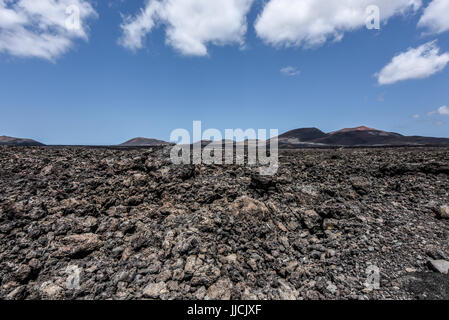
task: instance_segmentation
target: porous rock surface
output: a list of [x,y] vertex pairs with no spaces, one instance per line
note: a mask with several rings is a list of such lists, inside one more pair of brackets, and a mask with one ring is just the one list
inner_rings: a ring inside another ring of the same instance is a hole
[[[449,201],[449,150],[442,148],[315,150],[282,151],[280,155],[280,169],[274,177],[261,177],[256,167],[207,165],[172,165],[168,157],[170,148],[119,150],[103,148],[42,148],[0,147],[0,299],[417,299],[449,299],[449,276],[435,271],[430,261],[447,261],[449,253],[449,221],[445,212]],[[379,268],[379,283],[373,287],[369,273]]]

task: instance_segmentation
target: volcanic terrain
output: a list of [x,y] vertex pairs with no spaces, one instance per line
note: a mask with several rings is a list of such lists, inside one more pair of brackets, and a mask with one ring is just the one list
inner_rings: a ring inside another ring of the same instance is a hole
[[449,148],[397,148],[281,151],[279,172],[274,176],[260,176],[256,167],[240,166],[173,165],[169,158],[170,146],[145,149],[122,149],[67,147],[0,147],[0,299],[449,299],[448,257],[449,253]]

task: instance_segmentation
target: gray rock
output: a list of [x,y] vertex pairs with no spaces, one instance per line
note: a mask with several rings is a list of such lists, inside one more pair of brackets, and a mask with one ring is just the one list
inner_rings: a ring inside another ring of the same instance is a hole
[[433,269],[435,271],[444,274],[448,274],[449,270],[449,261],[443,260],[430,260],[429,263],[429,267]]
[[54,284],[50,281],[48,281],[41,284],[40,289],[41,297],[45,299],[55,300],[56,299],[62,298],[64,290],[63,288],[59,286]]
[[143,295],[148,298],[152,298],[155,299],[160,298],[160,296],[167,293],[168,292],[167,288],[166,283],[162,282],[157,282],[159,283],[151,283],[146,286],[143,291]]
[[207,294],[206,299],[213,300],[230,300],[231,296],[232,282],[228,279],[221,279],[207,289]]
[[440,207],[439,212],[439,216],[444,219],[449,219],[449,207],[448,205],[444,205]]
[[282,280],[279,280],[278,283],[279,283],[278,294],[278,298],[281,300],[297,300],[299,294],[297,290],[293,288],[292,287],[291,285]]
[[302,219],[303,224],[309,229],[311,230],[315,228],[320,228],[322,219],[320,215],[314,210],[307,210],[305,211],[304,211]]
[[64,237],[61,241],[61,245],[60,245],[56,255],[57,257],[67,256],[76,258],[85,256],[101,247],[103,243],[96,234],[88,233],[84,234],[77,234]]
[[[192,165],[187,168],[170,163],[170,148],[140,149],[87,148],[82,147],[32,148],[0,148],[0,299],[183,299],[397,299],[404,300],[418,298],[447,299],[449,275],[438,272],[422,272],[427,259],[449,261],[449,225],[446,220],[435,220],[432,210],[442,219],[447,211],[445,204],[449,182],[448,148],[409,148],[343,149],[338,151],[338,158],[332,157],[337,151],[321,150],[281,150],[277,175],[266,179],[254,175],[259,168],[235,165],[223,166]],[[71,265],[80,267],[79,289],[67,288],[69,277],[74,275],[67,271]],[[430,278],[412,291],[406,284],[409,278]],[[376,279],[376,274],[380,277],[379,289],[364,288]],[[367,266],[377,266],[380,274],[367,272]],[[443,273],[446,264],[435,263]]]
[[331,281],[327,282],[327,286],[326,288],[331,294],[335,294],[337,291],[337,286],[331,282],[329,282]]

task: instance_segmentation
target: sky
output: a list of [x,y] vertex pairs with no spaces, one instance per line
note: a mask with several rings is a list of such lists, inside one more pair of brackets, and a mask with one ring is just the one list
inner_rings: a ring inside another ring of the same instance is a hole
[[[182,128],[192,131],[192,121],[201,120],[204,128],[229,129],[237,128],[276,129],[282,132],[301,127],[317,127],[326,132],[363,125],[407,135],[449,137],[449,0],[214,0],[117,0],[105,1],[71,0],[0,0],[0,135],[31,138],[47,144],[96,145],[118,144],[135,137],[144,137],[168,140],[173,129]],[[376,12],[371,5],[379,7],[380,30],[367,28],[367,16],[371,26],[375,26]]]

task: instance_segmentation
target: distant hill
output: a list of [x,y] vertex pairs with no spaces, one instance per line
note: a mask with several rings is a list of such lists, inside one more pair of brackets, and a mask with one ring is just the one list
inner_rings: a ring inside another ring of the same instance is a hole
[[304,146],[316,144],[313,141],[316,139],[322,138],[326,136],[326,133],[316,128],[301,128],[299,129],[291,130],[279,136],[278,139],[279,146],[287,148],[291,146],[300,145]]
[[17,146],[43,146],[45,145],[41,143],[31,139],[19,138],[4,136],[0,136],[0,145]]
[[354,128],[347,128],[329,133],[325,133],[318,129],[314,128],[297,129],[288,132],[279,136],[279,146],[286,149],[293,148],[298,148],[306,146],[398,146],[407,145],[411,146],[416,145],[449,145],[449,138],[438,138],[414,136],[404,136],[397,133],[384,131],[364,126]]
[[316,128],[302,128],[298,129],[292,130],[283,134],[279,136],[279,139],[296,139],[296,140],[301,142],[305,142],[324,137],[327,134],[322,131]]
[[124,143],[120,144],[120,146],[131,147],[150,147],[167,145],[171,145],[171,143],[165,141],[154,139],[138,137],[139,138],[134,138]]
[[201,145],[201,149],[207,146],[210,147],[220,147],[220,146],[224,148],[228,145],[232,145],[234,147],[240,147],[257,146],[257,145],[260,140],[251,140],[247,139],[243,141],[239,141],[222,139],[223,140],[218,141],[206,140],[202,140],[191,144],[192,147],[195,146]]
[[325,135],[325,136],[315,140],[315,142],[333,145],[351,146],[362,145],[399,145],[405,143],[404,136],[400,135],[400,134],[378,130],[364,126],[353,128],[347,128],[334,132]]
[[[353,128],[345,128],[334,132],[326,133],[316,128],[301,128],[289,131],[278,136],[279,149],[292,149],[306,147],[351,147],[364,146],[368,147],[383,146],[416,146],[437,145],[449,146],[449,138],[440,138],[416,136],[405,136],[398,133],[384,131],[364,126]],[[166,141],[148,138],[136,137],[117,146],[122,147],[149,147],[175,145]],[[0,145],[19,146],[44,146],[44,144],[31,139],[9,137],[7,136],[0,136]],[[225,144],[225,140],[215,142],[208,140],[203,140],[193,145],[201,144],[202,148],[208,145]],[[234,146],[241,145],[255,145],[256,141],[247,140],[240,142],[233,142]]]

